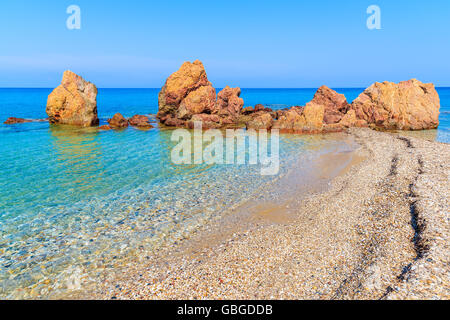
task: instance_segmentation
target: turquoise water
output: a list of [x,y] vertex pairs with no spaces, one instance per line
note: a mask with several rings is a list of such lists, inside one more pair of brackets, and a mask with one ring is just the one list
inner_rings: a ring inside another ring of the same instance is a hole
[[[250,199],[262,189],[268,189],[275,179],[288,173],[293,163],[304,162],[305,166],[323,151],[337,143],[330,135],[303,136],[299,135],[281,135],[280,140],[280,172],[278,176],[260,176],[260,167],[245,165],[212,166],[204,165],[176,166],[170,162],[170,151],[174,144],[170,141],[171,131],[157,128],[149,130],[128,129],[117,131],[99,131],[94,128],[84,129],[54,126],[44,122],[12,125],[0,125],[0,169],[0,297],[14,298],[45,297],[78,289],[80,279],[95,281],[100,274],[127,263],[129,257],[139,254],[145,257],[160,246],[188,236],[192,231],[228,208]],[[129,117],[135,114],[156,114],[158,89],[99,89],[98,108],[101,125],[117,111]],[[51,89],[0,89],[0,123],[10,116],[29,118],[44,118],[46,101]],[[242,89],[245,105],[264,104],[274,109],[304,104],[313,98],[315,89]],[[431,136],[440,141],[450,142],[450,88],[438,88],[442,105],[439,129],[430,131]],[[364,89],[337,89],[351,101]]]

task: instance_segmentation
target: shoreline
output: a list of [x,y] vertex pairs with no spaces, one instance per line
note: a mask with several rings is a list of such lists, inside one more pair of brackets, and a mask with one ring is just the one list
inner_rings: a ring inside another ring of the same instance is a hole
[[[449,207],[447,189],[450,158],[449,144],[425,141],[395,133],[376,132],[369,129],[350,129],[348,133],[361,147],[354,153],[361,159],[335,177],[327,190],[311,194],[301,201],[295,217],[273,223],[262,223],[227,234],[214,245],[203,247],[190,257],[179,255],[160,264],[150,263],[137,266],[123,277],[109,279],[98,292],[82,298],[123,299],[410,299],[427,298],[449,299],[450,295],[447,261],[449,228],[445,215]],[[273,214],[274,210],[270,209],[266,214]]]

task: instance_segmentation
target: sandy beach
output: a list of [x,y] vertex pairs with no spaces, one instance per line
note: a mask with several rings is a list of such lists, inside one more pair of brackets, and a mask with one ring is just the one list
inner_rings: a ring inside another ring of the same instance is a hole
[[448,40],[450,0],[367,3],[328,1],[218,1],[197,5],[184,1],[116,1],[106,6],[99,1],[69,3],[24,1],[3,1],[0,7],[5,47],[0,56],[0,292],[0,300],[146,300],[145,307],[171,316],[280,316],[277,300],[298,310],[310,299],[321,303],[333,300],[450,300],[450,44]]
[[[406,136],[401,133],[388,133],[352,128],[346,134],[360,146],[347,155],[347,165],[329,182],[327,187],[311,191],[295,208],[296,215],[284,213],[283,203],[276,208],[261,208],[260,215],[252,215],[247,224],[228,230],[207,241],[200,235],[166,251],[161,253],[163,260],[154,257],[104,281],[103,286],[87,298],[117,299],[450,299],[449,262],[449,186],[450,145]],[[332,158],[318,165],[317,172],[326,173],[338,160]]]

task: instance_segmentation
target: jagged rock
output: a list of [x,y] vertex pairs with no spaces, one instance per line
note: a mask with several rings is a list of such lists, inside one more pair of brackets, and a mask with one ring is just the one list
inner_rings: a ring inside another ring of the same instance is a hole
[[194,116],[200,114],[211,114],[219,116],[218,121],[212,121],[211,118],[206,122],[211,122],[209,126],[213,127],[212,122],[215,122],[214,127],[218,126],[218,124],[225,125],[236,123],[241,112],[244,103],[242,98],[239,97],[240,93],[240,88],[231,88],[227,86],[218,94],[216,100],[216,91],[208,80],[206,74],[203,64],[197,60],[194,63],[186,62],[181,66],[179,70],[169,76],[159,94],[159,107],[157,118],[163,123],[168,126],[190,126],[191,121]]
[[336,124],[336,127],[344,128],[357,127],[363,127],[367,126],[367,122],[366,121],[361,119],[357,119],[355,110],[351,109],[342,117],[342,119]]
[[339,124],[343,127],[351,127],[356,125],[357,120],[356,116],[356,112],[353,110],[349,110],[342,118],[339,122]]
[[161,119],[161,123],[162,122],[167,126],[180,127],[184,127],[186,123],[185,121],[174,117],[175,116],[169,115]]
[[340,94],[326,86],[321,86],[316,92],[311,103],[324,106],[324,123],[327,124],[338,123],[349,109],[349,105],[344,95]]
[[323,127],[324,110],[324,106],[309,102],[305,107],[301,107],[295,106],[288,110],[283,112],[275,122],[272,128],[275,129],[279,129],[283,131],[304,132],[321,132]]
[[256,104],[254,108],[255,113],[256,112],[261,111],[265,109],[264,105],[260,104]]
[[190,92],[181,102],[179,107],[177,111],[177,117],[180,119],[186,120],[190,119],[193,115],[202,113],[207,112],[211,113],[214,109],[216,101],[216,94],[215,89],[211,86],[203,86]]
[[196,114],[190,119],[194,121],[214,122],[218,123],[222,120],[221,119],[218,115],[214,114]]
[[232,88],[227,86],[219,92],[217,96],[217,100],[215,108],[214,113],[218,114],[223,117],[230,117],[235,120],[239,115],[243,107],[244,103],[243,99],[239,97],[241,92],[240,87]]
[[253,113],[255,111],[253,107],[249,106],[250,107],[246,107],[242,109],[241,114],[246,115]]
[[46,111],[49,117],[49,123],[66,124],[82,126],[90,126],[97,125],[99,121],[97,114],[97,104],[96,99],[97,93],[97,89],[94,84],[86,81],[81,77],[70,71],[64,71],[62,82],[57,88],[56,87],[48,97]]
[[305,126],[306,130],[310,129],[312,131],[321,130],[323,125],[324,115],[324,106],[312,102],[308,102],[303,109],[303,114],[302,114],[305,120]]
[[134,116],[128,119],[129,124],[132,126],[141,127],[152,128],[154,127],[150,124],[149,119],[147,116],[143,115],[134,115]]
[[280,117],[284,115],[285,112],[289,110],[289,108],[285,108],[280,110],[275,111],[275,117],[273,118],[278,119],[280,118]]
[[112,128],[108,125],[101,125],[103,126],[99,126],[98,129],[101,130],[106,130],[104,131],[108,130],[111,130]]
[[436,128],[439,124],[439,112],[440,104],[439,97],[433,84],[429,83],[425,84],[415,79],[410,80],[397,83],[399,84],[386,81],[382,83],[376,82],[369,87],[355,99],[351,105],[351,109],[355,110],[357,118],[366,121],[370,126],[382,129],[419,130]]
[[107,120],[107,123],[108,121],[110,127],[115,128],[119,128],[128,127],[128,121],[122,114],[118,113],[116,113],[112,118]]
[[212,114],[197,114],[192,116],[192,118],[188,121],[187,126],[190,128],[194,128],[194,122],[198,121],[202,123],[202,129],[217,128],[221,127],[221,119],[218,115]]
[[[193,107],[192,104],[193,100],[197,99],[205,95],[209,97],[209,92],[213,90],[215,91],[208,79],[203,65],[198,59],[192,63],[188,62],[184,62],[180,69],[169,76],[159,94],[158,100],[159,108],[157,116],[160,120],[165,119],[170,119],[176,116],[179,108],[182,102],[190,93],[195,91],[202,87],[210,87],[209,91],[203,89],[189,98],[190,101],[186,102],[184,106],[186,110]],[[202,108],[206,105],[210,106],[205,102]]]
[[267,130],[271,128],[273,124],[273,120],[272,116],[268,113],[263,113],[259,115],[258,115],[252,119],[253,120],[247,122],[246,125],[247,129],[267,129]]

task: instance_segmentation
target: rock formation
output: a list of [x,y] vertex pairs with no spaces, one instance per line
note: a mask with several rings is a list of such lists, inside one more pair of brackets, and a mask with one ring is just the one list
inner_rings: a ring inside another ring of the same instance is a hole
[[240,95],[240,88],[231,88],[227,86],[219,92],[216,100],[216,92],[212,84],[208,81],[204,67],[200,61],[197,60],[192,63],[186,62],[181,66],[179,70],[169,76],[159,94],[159,107],[157,118],[164,124],[168,126],[185,126],[192,127],[194,121],[203,120],[207,127],[219,127],[225,125],[236,123],[241,112],[244,102]]
[[6,124],[18,124],[22,123],[39,122],[46,122],[49,120],[47,119],[28,119],[12,117],[10,117],[3,123]]
[[190,92],[181,102],[178,108],[176,115],[178,119],[187,120],[191,119],[192,115],[205,113],[210,114],[214,109],[216,101],[216,94],[215,89],[211,86],[203,86]]
[[32,120],[20,118],[13,117],[9,117],[4,123],[5,124],[12,124],[23,123],[32,122]]
[[255,111],[253,107],[252,106],[248,106],[248,107],[243,108],[241,112],[241,114],[246,115],[253,113]]
[[194,128],[194,121],[198,121],[202,122],[202,128],[204,129],[219,128],[222,126],[220,117],[218,115],[214,114],[195,114],[187,123],[187,127],[190,128]]
[[214,113],[219,115],[220,117],[225,118],[228,123],[236,121],[242,110],[244,103],[243,99],[240,96],[241,91],[239,87],[233,88],[227,86],[220,91],[217,97],[217,101],[215,107]]
[[265,129],[269,130],[272,126],[274,121],[272,117],[269,113],[261,113],[246,123],[247,130],[248,129]]
[[289,109],[273,111],[258,103],[254,108],[248,107],[243,109],[244,101],[240,97],[241,89],[227,86],[217,94],[208,79],[202,63],[197,60],[193,63],[185,62],[176,73],[171,74],[159,94],[159,109],[157,117],[163,123],[168,126],[186,127],[193,128],[195,121],[202,121],[204,128],[215,128],[244,125],[248,128],[258,129],[263,128],[270,128],[293,132],[307,132],[338,131],[350,127],[357,127],[368,126],[384,129],[404,129],[411,130],[436,128],[438,124],[439,108],[439,98],[433,84],[424,84],[414,79],[396,84],[388,82],[376,83],[369,87],[350,105],[344,95],[322,85],[315,94],[312,100],[303,107],[296,106]]
[[134,116],[128,119],[128,123],[132,126],[146,128],[153,128],[153,126],[151,125],[148,117],[144,115],[134,115]]
[[169,76],[159,94],[158,100],[159,108],[157,116],[164,124],[168,119],[170,124],[177,122],[169,119],[189,120],[193,114],[205,112],[211,112],[214,107],[216,98],[215,91],[208,79],[203,65],[198,59],[192,63],[188,62],[183,63],[179,70]]
[[57,124],[67,124],[81,126],[83,127],[97,125],[99,121],[97,114],[97,104],[96,99],[97,93],[97,89],[94,84],[86,81],[81,77],[70,71],[64,71],[62,82],[57,88],[56,87],[48,97],[46,111],[49,117],[49,122]]
[[273,128],[286,132],[321,132],[323,127],[324,111],[324,106],[309,102],[304,107],[300,107],[296,106],[291,108],[290,109],[279,114],[278,120],[274,123]]
[[255,112],[264,110],[264,108],[265,110],[264,105],[260,104],[256,104],[254,108],[254,110]]
[[326,86],[321,86],[315,94],[311,103],[324,106],[324,123],[329,124],[338,123],[349,109],[349,105],[344,95],[343,94],[339,94],[335,91],[331,89]]
[[425,84],[415,79],[411,79],[397,84],[387,81],[382,83],[376,82],[369,87],[352,102],[351,107],[355,112],[358,119],[364,120],[372,127],[383,129],[418,130],[436,128],[439,124],[439,112],[440,104],[439,97],[433,84],[429,83]]
[[115,128],[123,128],[128,126],[128,121],[122,114],[118,113],[116,113],[112,118],[107,120],[108,123],[110,127]]

